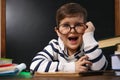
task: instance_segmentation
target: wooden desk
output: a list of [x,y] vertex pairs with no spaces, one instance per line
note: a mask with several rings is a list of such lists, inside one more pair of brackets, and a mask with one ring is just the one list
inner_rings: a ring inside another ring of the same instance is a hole
[[120,75],[119,77],[114,75],[115,74],[111,71],[109,71],[105,72],[105,73],[101,75],[97,75],[85,76],[68,76],[70,77],[66,76],[38,76],[30,78],[26,78],[14,77],[0,77],[0,80],[120,80]]

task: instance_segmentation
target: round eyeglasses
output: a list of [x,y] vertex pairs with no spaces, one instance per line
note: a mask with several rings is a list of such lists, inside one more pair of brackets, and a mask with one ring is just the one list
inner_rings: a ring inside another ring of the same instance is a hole
[[57,27],[58,31],[62,34],[67,34],[72,30],[70,29],[75,29],[73,30],[77,33],[83,33],[83,31],[86,30],[84,29],[88,27],[83,23],[78,23],[76,24],[72,27],[68,24],[62,24]]

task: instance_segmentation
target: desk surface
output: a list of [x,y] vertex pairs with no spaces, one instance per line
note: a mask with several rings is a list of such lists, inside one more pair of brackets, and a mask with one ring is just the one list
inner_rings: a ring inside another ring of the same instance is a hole
[[33,76],[32,78],[28,78],[14,77],[0,77],[0,80],[120,80],[120,76],[115,76],[113,71],[106,71],[104,74],[100,75],[96,75],[82,76]]

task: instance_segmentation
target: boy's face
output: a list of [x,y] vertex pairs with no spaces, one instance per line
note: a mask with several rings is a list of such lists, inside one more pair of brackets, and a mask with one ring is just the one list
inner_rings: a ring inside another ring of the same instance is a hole
[[[80,33],[77,33],[75,30],[75,28],[71,28],[71,30],[66,34],[62,34],[60,31],[60,27],[62,26],[59,26],[59,30],[57,29],[55,29],[55,30],[57,34],[62,40],[65,46],[65,48],[69,49],[70,50],[76,51],[80,45],[81,45],[83,40],[82,39],[83,33],[84,35],[85,27],[80,28],[79,32],[80,30]],[[76,16],[78,17],[67,17],[62,20],[61,21],[59,25],[70,25],[70,27],[76,27],[74,26],[80,23],[84,23],[84,21],[83,17]]]

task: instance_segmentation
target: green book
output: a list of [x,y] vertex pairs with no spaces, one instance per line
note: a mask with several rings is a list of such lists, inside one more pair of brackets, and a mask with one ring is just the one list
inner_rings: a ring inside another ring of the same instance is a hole
[[5,64],[12,64],[12,59],[8,58],[0,58],[0,65]]

